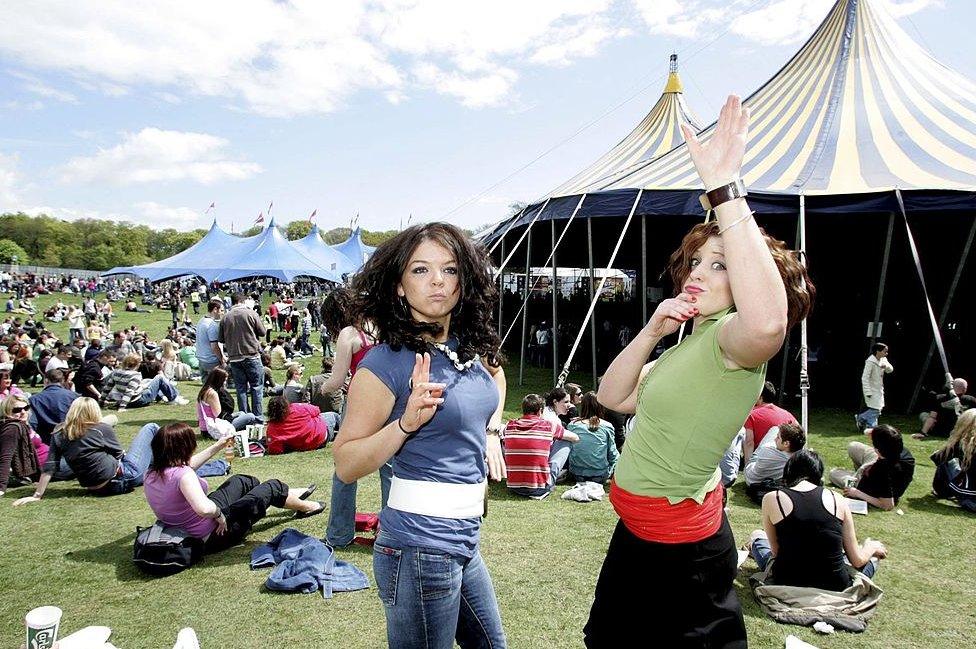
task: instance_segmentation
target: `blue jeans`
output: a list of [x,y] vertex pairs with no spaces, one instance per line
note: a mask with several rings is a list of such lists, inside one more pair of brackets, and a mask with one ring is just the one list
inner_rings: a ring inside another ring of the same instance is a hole
[[881,411],[878,409],[868,407],[861,413],[857,415],[858,423],[863,425],[866,428],[873,428],[878,425],[878,421]]
[[330,411],[320,412],[320,417],[326,424],[328,429],[327,442],[331,442],[335,439],[338,429],[340,418],[338,413]]
[[201,383],[205,383],[210,372],[218,366],[217,361],[209,362],[203,361],[198,359],[200,374],[201,372]]
[[[761,537],[754,540],[750,549],[750,554],[756,562],[760,571],[764,571],[770,561],[773,557],[768,538]],[[870,578],[875,574],[877,567],[877,561],[871,559],[863,567],[859,569],[861,573]],[[843,560],[850,565],[846,555]]]
[[257,416],[248,412],[240,412],[234,414],[232,421],[235,430],[240,431],[244,430],[249,425],[257,423],[259,421]]
[[462,649],[475,648],[501,649],[507,645],[490,576],[479,551],[470,559],[429,548],[405,546],[381,532],[375,542],[373,557],[374,575],[386,615],[388,644],[391,649],[451,649],[456,641]]
[[[264,368],[259,357],[253,357],[229,363],[230,371],[233,377],[237,398],[238,410],[248,412],[260,417],[263,412],[263,405],[262,401],[264,377]],[[251,408],[248,407],[248,392],[251,398]]]
[[141,407],[153,404],[160,394],[164,396],[168,401],[172,401],[179,396],[176,388],[162,375],[158,375],[150,382],[148,386],[139,398],[127,405],[130,407]]
[[[334,547],[343,547],[352,543],[355,535],[355,525],[357,482],[346,484],[333,473],[329,520],[326,532],[326,542]],[[388,462],[380,467],[379,472],[381,484],[381,509],[386,507],[392,479],[392,464]]]

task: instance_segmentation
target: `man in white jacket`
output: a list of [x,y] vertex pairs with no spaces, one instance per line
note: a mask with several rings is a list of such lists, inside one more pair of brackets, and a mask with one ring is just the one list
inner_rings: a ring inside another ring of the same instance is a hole
[[893,372],[893,367],[887,359],[888,351],[888,345],[879,342],[872,345],[872,354],[866,359],[861,379],[863,397],[867,408],[855,417],[857,427],[861,430],[877,426],[879,417],[884,406],[884,394],[883,375]]

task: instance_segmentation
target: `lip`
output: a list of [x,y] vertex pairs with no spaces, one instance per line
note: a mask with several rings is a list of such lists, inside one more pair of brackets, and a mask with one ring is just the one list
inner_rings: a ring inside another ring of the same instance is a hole
[[689,284],[684,287],[684,292],[694,294],[700,294],[704,292],[704,289],[699,286],[693,284]]
[[434,294],[429,296],[429,299],[437,301],[442,301],[447,299],[447,296],[444,294]]

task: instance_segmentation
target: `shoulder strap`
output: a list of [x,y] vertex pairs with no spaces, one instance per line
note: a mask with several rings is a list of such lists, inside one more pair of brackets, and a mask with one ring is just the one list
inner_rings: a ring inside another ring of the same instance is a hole
[[164,529],[164,526],[162,522],[157,520],[153,525],[149,532],[147,540],[148,543],[155,543],[159,542]]
[[786,518],[786,514],[782,506],[780,495],[782,493],[780,490],[776,490],[774,498],[784,519]]
[[830,493],[833,504],[833,510],[832,515],[836,517],[838,505],[837,500],[836,494],[830,490],[826,490],[822,487],[820,487],[820,491],[821,503],[822,501],[822,494],[825,490]]

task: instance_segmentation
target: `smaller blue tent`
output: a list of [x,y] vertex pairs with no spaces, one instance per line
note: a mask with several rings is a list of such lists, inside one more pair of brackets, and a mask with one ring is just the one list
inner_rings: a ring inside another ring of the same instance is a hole
[[311,231],[302,239],[290,241],[291,245],[310,259],[334,273],[335,277],[333,281],[340,282],[342,274],[350,274],[358,270],[359,265],[355,264],[347,257],[333,247],[328,245],[321,239],[318,225],[313,225]]
[[375,251],[376,247],[366,245],[362,239],[361,230],[358,226],[346,241],[332,246],[331,247],[344,255],[351,260],[355,267],[353,272],[358,271],[361,267]]

